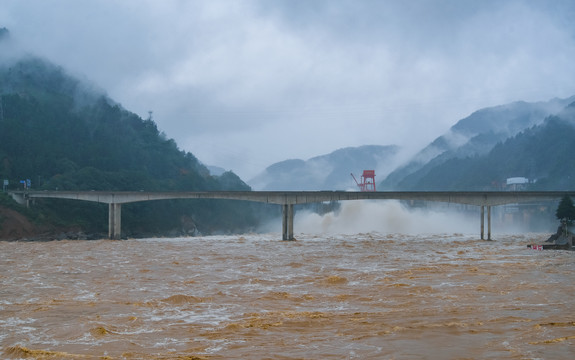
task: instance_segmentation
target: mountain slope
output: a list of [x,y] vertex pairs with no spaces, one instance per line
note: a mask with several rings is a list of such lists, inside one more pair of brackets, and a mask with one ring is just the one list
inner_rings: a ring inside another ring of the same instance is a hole
[[256,190],[337,190],[356,189],[350,174],[354,173],[357,177],[365,169],[378,169],[394,162],[399,148],[395,146],[366,145],[366,146],[343,148],[326,155],[317,156],[306,161],[299,159],[288,160],[276,163],[266,168],[264,172],[249,182]]
[[575,163],[573,156],[575,149],[575,101],[556,115],[548,116],[542,124],[536,125],[517,134],[496,145],[486,154],[464,157],[454,157],[434,166],[429,165],[425,174],[416,172],[412,177],[408,176],[398,184],[400,188],[408,190],[498,190],[505,189],[505,179],[515,177],[523,177],[529,179],[533,182],[528,188],[535,190],[575,190]]
[[[0,179],[8,179],[10,188],[19,187],[22,179],[30,179],[34,189],[85,190],[149,190],[180,191],[233,190],[250,190],[249,186],[230,171],[219,176],[210,176],[208,169],[191,154],[180,150],[175,142],[160,132],[152,119],[143,119],[124,109],[101,92],[69,75],[61,68],[39,58],[30,56],[21,59],[0,63]],[[180,233],[201,232],[224,232],[254,228],[257,219],[251,206],[241,202],[189,202],[168,201],[146,204],[130,204],[123,209],[123,223],[128,235],[149,234],[164,234],[175,229]],[[107,224],[107,208],[79,202],[49,200],[38,204],[57,221],[72,221],[93,232],[103,232]]]
[[455,124],[446,134],[439,137],[421,151],[409,162],[394,171],[380,184],[380,188],[390,190],[394,189],[401,190],[413,189],[432,169],[452,159],[459,159],[483,155],[489,152],[497,143],[501,142],[534,125],[541,124],[546,117],[556,113],[575,100],[575,96],[567,99],[554,99],[547,102],[538,102],[534,103],[518,102],[479,110]]

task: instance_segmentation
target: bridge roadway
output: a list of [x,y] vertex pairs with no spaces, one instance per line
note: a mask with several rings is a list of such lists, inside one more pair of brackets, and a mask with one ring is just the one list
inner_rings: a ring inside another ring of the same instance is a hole
[[488,232],[488,240],[491,240],[491,206],[516,203],[560,200],[564,195],[575,196],[575,191],[489,191],[485,192],[465,191],[450,192],[446,191],[400,191],[366,192],[328,191],[217,191],[195,192],[152,192],[140,191],[134,192],[112,191],[11,191],[10,195],[17,201],[23,204],[27,204],[29,199],[42,198],[52,198],[81,200],[109,204],[109,239],[119,239],[121,234],[121,204],[145,201],[175,199],[224,199],[239,200],[278,204],[282,206],[282,240],[293,240],[294,205],[332,201],[361,200],[406,200],[443,202],[481,206],[481,239],[484,239],[484,211],[487,206]]

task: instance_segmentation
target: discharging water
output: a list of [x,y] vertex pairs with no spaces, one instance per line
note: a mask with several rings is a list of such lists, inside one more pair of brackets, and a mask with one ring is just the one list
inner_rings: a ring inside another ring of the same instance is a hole
[[535,234],[499,237],[493,242],[478,240],[476,235],[403,235],[372,232],[352,235],[299,235],[295,242],[279,241],[278,234],[114,241],[0,242],[0,354],[2,358],[69,359],[500,359],[572,359],[575,353],[575,251],[533,251],[525,245],[544,241],[548,235]]

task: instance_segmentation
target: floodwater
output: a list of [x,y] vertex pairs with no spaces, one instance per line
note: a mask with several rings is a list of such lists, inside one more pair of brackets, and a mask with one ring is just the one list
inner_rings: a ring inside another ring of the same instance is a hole
[[504,235],[491,242],[479,240],[477,235],[451,234],[412,235],[371,232],[348,235],[297,235],[297,242],[279,241],[279,234],[111,241],[0,242],[0,356],[7,359],[371,359],[572,359],[575,353],[575,252],[530,250],[525,245],[544,241],[549,234]]

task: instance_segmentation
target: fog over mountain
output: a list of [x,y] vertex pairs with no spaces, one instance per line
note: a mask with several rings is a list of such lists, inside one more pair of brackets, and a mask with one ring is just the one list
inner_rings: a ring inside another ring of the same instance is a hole
[[556,114],[547,116],[542,122],[518,132],[517,134],[499,142],[487,153],[468,156],[457,156],[441,161],[433,161],[401,180],[396,187],[403,190],[421,190],[425,191],[442,190],[468,191],[473,190],[504,190],[508,191],[529,190],[539,190],[572,191],[575,187],[575,163],[573,156],[575,149],[575,104],[574,101]]
[[[151,118],[144,119],[124,108],[100,91],[94,91],[90,85],[68,74],[65,69],[42,58],[27,55],[0,62],[0,179],[5,190],[32,190],[184,191],[251,190],[248,186],[233,172],[222,172],[215,176],[192,154],[181,150],[173,139],[168,139]],[[242,228],[252,230],[260,218],[254,214],[252,205],[239,202],[191,202],[161,201],[148,204],[132,204],[122,209],[122,236],[138,237],[235,231]],[[4,192],[0,192],[0,239],[11,239],[39,235],[53,238],[61,232],[74,231],[73,238],[99,238],[106,233],[106,208],[85,202],[36,201],[34,208],[25,214],[39,223],[37,227],[19,220],[14,211],[19,209]],[[6,48],[0,38],[0,52]]]
[[[339,149],[329,154],[315,157],[308,160],[292,159],[273,164],[248,183],[256,190],[359,190],[349,173],[354,173],[359,181],[362,170],[375,169],[377,190],[500,190],[507,177],[529,177],[532,181],[541,180],[537,186],[541,189],[563,189],[568,186],[562,178],[569,177],[571,173],[549,167],[560,160],[568,164],[572,163],[567,152],[570,147],[561,143],[571,141],[569,125],[561,128],[561,124],[575,123],[574,108],[575,96],[563,99],[555,98],[548,101],[530,102],[520,101],[477,110],[451,127],[448,132],[440,136],[411,157],[407,157],[400,147],[395,145],[374,145]],[[549,120],[556,114],[558,121]],[[529,138],[528,142],[516,138]]]
[[292,159],[276,163],[268,167],[259,175],[248,182],[255,190],[358,190],[350,174],[353,173],[359,181],[363,169],[375,169],[378,177],[382,180],[386,174],[386,170],[395,166],[399,152],[399,147],[392,145],[383,146],[373,145],[364,145],[366,146],[343,148],[329,154],[314,157],[308,160]]
[[7,27],[15,44],[9,53],[30,52],[92,80],[125,108],[147,119],[150,110],[160,129],[203,162],[229,170],[249,180],[271,164],[287,159],[307,159],[339,149],[370,144],[396,144],[413,155],[460,120],[478,109],[522,100],[532,102],[575,94],[575,2],[571,0],[361,0],[185,0],[144,1],[140,0],[2,0],[0,7],[0,28]]
[[496,144],[505,140],[524,130],[536,125],[542,124],[545,118],[561,111],[575,100],[575,96],[564,99],[555,98],[551,100],[531,103],[522,101],[481,109],[474,112],[469,116],[459,121],[445,134],[439,137],[425,147],[406,163],[393,171],[381,184],[379,188],[389,190],[398,188],[400,183],[410,176],[408,183],[403,183],[403,186],[417,181],[424,176],[433,168],[453,158],[462,158],[487,154]]

